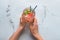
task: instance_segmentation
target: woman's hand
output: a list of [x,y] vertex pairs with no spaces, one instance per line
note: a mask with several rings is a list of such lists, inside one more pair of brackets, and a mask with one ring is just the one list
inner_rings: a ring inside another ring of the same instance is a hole
[[26,22],[26,21],[23,15],[22,15],[20,19],[19,27],[23,29],[24,29]]
[[38,30],[38,26],[37,21],[38,20],[34,19],[34,22],[30,24],[30,30],[33,36],[38,40],[43,40],[41,36],[39,35]]
[[20,36],[20,34],[21,34],[23,29],[24,29],[26,23],[24,18],[23,15],[20,19],[20,21],[18,29],[17,28],[16,32],[12,33],[14,34],[8,39],[11,40],[18,40]]

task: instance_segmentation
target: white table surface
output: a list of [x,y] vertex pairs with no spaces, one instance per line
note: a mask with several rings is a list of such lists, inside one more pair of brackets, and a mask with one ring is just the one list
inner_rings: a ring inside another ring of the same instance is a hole
[[[35,6],[36,4],[38,6],[36,10],[36,17],[38,21],[39,28],[39,32],[42,36],[44,39],[45,40],[60,40],[60,7],[59,3],[60,5],[60,0],[9,0],[11,1],[7,0],[0,0],[0,40],[8,40],[8,38],[12,35],[15,30],[16,32],[17,27],[18,29],[19,19],[24,8],[29,7],[31,5],[33,9]],[[20,38],[23,40],[27,40],[32,38],[30,37],[31,38],[27,37],[31,35],[27,35],[25,31],[25,35],[24,33],[23,36]],[[9,8],[10,12],[9,10],[10,16],[7,17],[7,13],[8,14],[6,11],[8,7],[8,3],[10,6]],[[14,28],[13,29],[11,22],[10,24],[9,20],[12,19]],[[29,34],[29,33],[28,32],[28,34]]]

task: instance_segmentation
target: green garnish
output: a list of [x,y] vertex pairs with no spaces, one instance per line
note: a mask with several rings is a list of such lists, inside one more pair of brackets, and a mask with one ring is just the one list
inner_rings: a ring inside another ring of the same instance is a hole
[[24,13],[26,15],[30,13],[30,10],[25,10]]
[[27,15],[28,13],[27,9],[26,11],[25,9],[24,14]]

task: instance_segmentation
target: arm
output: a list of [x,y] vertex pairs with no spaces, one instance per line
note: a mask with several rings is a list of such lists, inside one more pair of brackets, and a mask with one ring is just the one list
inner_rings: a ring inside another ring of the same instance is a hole
[[21,17],[19,26],[17,30],[16,29],[16,33],[15,31],[12,36],[8,39],[10,40],[18,40],[22,31],[23,31],[25,24],[25,20]]
[[[38,40],[43,40],[42,36],[38,33],[37,29],[33,28],[33,26],[30,26],[30,30],[33,36]],[[36,25],[35,27],[37,27]],[[33,31],[32,32],[32,30],[33,30]]]
[[19,37],[23,29],[22,26],[20,27],[18,27],[17,31],[8,39],[10,40],[18,40]]
[[37,40],[43,40],[43,39],[40,34],[36,34],[38,35],[35,37]]

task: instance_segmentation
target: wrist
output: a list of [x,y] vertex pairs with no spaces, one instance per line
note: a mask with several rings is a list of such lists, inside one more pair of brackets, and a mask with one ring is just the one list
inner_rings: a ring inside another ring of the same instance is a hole
[[43,38],[38,34],[36,38],[38,40],[43,40]]
[[21,30],[25,29],[24,28],[24,26],[20,25],[19,28]]
[[22,24],[18,25],[24,27],[26,25],[21,23]]

